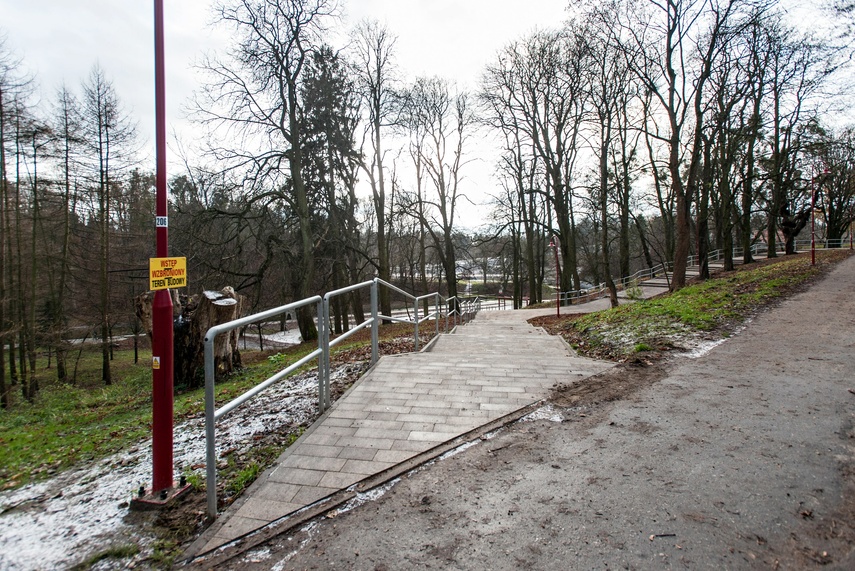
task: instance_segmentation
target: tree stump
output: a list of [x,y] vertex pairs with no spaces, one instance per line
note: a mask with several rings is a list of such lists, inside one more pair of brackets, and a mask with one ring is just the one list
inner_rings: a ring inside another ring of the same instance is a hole
[[[241,316],[244,297],[235,293],[232,287],[226,287],[219,291],[208,291],[192,296],[173,296],[174,314],[174,385],[186,388],[197,388],[204,385],[204,336],[211,327],[234,320]],[[241,367],[241,360],[238,344],[238,330],[233,330],[217,336],[214,346],[214,356],[216,379]],[[148,292],[137,297],[135,301],[136,312],[150,339],[152,334],[152,324],[151,309],[154,293]]]

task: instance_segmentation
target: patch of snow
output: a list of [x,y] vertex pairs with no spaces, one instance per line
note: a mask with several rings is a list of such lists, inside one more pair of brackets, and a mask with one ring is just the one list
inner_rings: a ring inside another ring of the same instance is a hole
[[261,547],[259,548],[253,549],[247,552],[246,556],[243,559],[244,562],[249,563],[257,563],[262,562],[270,558],[272,554],[270,548],[266,547]]
[[552,405],[546,405],[521,418],[521,422],[529,422],[543,420],[560,423],[564,421],[564,418],[560,412],[555,409]]
[[711,350],[725,342],[728,338],[724,338],[713,341],[708,341],[700,343],[689,352],[682,354],[684,357],[693,359],[702,357],[711,351]]
[[302,548],[310,542],[313,536],[317,533],[318,523],[317,521],[311,521],[299,531],[306,533],[306,538],[302,541],[289,553],[271,568],[271,571],[284,571],[289,560],[293,558]]
[[382,485],[371,489],[365,492],[358,492],[355,497],[350,500],[340,507],[329,513],[326,517],[335,517],[344,513],[348,512],[369,502],[378,500],[397,484],[401,478],[395,478]]
[[[68,568],[94,552],[116,543],[138,543],[144,549],[156,538],[139,527],[125,523],[129,502],[140,486],[149,487],[152,466],[150,443],[145,443],[89,465],[68,470],[50,479],[0,494],[0,569],[9,570]],[[317,405],[317,373],[311,372],[280,381],[217,423],[217,454],[234,449],[239,452],[251,448],[254,435],[283,430],[306,423],[315,416]],[[187,468],[205,466],[204,414],[175,426],[173,451],[176,477]],[[142,552],[137,558],[148,556]]]
[[290,330],[279,332],[272,334],[267,334],[263,336],[265,340],[286,344],[298,344],[302,342],[302,338],[300,334],[299,329],[295,327]]
[[474,440],[465,443],[450,450],[441,455],[436,459],[439,461],[444,460],[452,457],[478,444],[480,440]]
[[742,333],[753,321],[753,317],[752,317],[745,320],[742,324],[735,328],[728,336],[712,342],[702,343],[687,354],[685,356],[689,358],[696,358],[704,356],[716,347],[729,339]]

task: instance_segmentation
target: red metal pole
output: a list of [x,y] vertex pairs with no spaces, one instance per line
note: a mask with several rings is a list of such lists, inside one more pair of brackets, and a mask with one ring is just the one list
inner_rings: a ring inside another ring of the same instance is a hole
[[[153,358],[153,416],[152,423],[153,469],[152,492],[155,493],[173,487],[173,307],[169,290],[156,290],[153,306],[152,354]],[[168,209],[166,162],[166,129],[163,0],[155,0],[155,92],[156,114],[156,257],[168,257]]]
[[552,238],[549,246],[554,248],[555,261],[556,275],[556,316],[560,316],[560,298],[561,294],[560,273],[560,269],[558,253],[558,245],[554,238]]

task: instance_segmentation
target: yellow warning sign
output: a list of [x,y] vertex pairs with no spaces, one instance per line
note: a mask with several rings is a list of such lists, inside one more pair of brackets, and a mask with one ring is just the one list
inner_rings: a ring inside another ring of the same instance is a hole
[[186,287],[187,283],[186,264],[186,257],[178,257],[174,258],[150,258],[150,289],[154,290]]
[[160,369],[160,357],[156,356],[152,356],[152,369]]

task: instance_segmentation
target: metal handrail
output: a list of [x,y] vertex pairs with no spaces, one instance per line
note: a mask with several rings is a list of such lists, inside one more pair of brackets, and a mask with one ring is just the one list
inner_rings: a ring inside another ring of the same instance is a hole
[[[649,268],[643,268],[630,275],[620,279],[617,283],[618,288],[626,289],[632,282],[640,282],[654,277],[659,274],[666,274],[673,270],[673,262],[664,262]],[[567,301],[571,305],[573,300],[585,297],[603,295],[606,289],[605,282],[591,288],[555,293],[559,297],[559,301],[563,306]],[[824,244],[816,241],[816,249],[843,249],[851,245],[849,237],[831,240],[827,239],[823,240]],[[768,242],[759,242],[752,245],[750,249],[754,256],[768,251]],[[718,249],[707,254],[707,261],[717,261],[723,258],[724,250]],[[794,244],[797,252],[803,248],[810,248],[811,240],[796,240]],[[687,258],[687,266],[690,267],[698,264],[698,255],[692,255]],[[741,256],[744,251],[742,247],[734,247],[731,254],[735,258]],[[785,243],[778,241],[776,245],[776,251],[785,251]]]
[[[317,305],[317,314],[319,323],[323,312],[322,298],[317,296],[306,299],[211,327],[206,333],[204,341],[205,389],[206,468],[207,508],[209,516],[216,517],[217,510],[216,499],[216,446],[215,423],[239,406],[249,400],[274,383],[302,366],[312,359],[317,357],[321,368],[323,352],[321,347],[237,397],[219,409],[214,410],[215,402],[214,385],[216,372],[215,367],[214,345],[217,336],[248,324],[273,318],[288,312],[313,304]],[[319,410],[323,407],[319,378]]]
[[[322,326],[319,318],[319,337],[321,341],[320,347],[323,353],[322,363],[319,367],[319,389],[321,396],[321,412],[331,405],[330,392],[330,376],[331,372],[330,357],[331,348],[347,339],[361,329],[368,327],[372,327],[372,348],[371,365],[375,364],[378,358],[379,344],[377,340],[377,284],[373,281],[367,281],[359,284],[344,287],[325,294],[323,299]],[[335,297],[365,288],[370,288],[372,317],[331,341],[330,336],[330,300]]]
[[[379,357],[379,326],[380,319],[414,324],[414,350],[419,351],[419,325],[433,318],[436,322],[436,334],[439,335],[439,323],[442,316],[442,296],[437,292],[419,296],[415,296],[385,281],[376,279],[329,292],[322,297],[316,296],[211,327],[206,333],[204,341],[205,390],[206,463],[207,513],[214,519],[217,515],[216,480],[216,422],[270,386],[298,369],[313,359],[318,358],[318,410],[322,413],[331,405],[330,390],[330,350],[362,329],[371,327],[371,365],[375,364]],[[312,304],[317,305],[318,348],[296,362],[281,370],[215,411],[214,381],[215,377],[214,343],[218,335],[255,322],[264,321]],[[370,288],[371,317],[360,324],[334,339],[330,339],[330,299],[364,288]],[[412,300],[415,318],[407,319],[380,315],[378,309],[378,290],[382,285]],[[419,318],[419,303],[430,299],[434,299],[434,310]],[[446,333],[448,319],[446,314]]]

